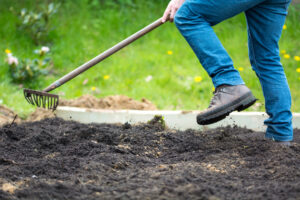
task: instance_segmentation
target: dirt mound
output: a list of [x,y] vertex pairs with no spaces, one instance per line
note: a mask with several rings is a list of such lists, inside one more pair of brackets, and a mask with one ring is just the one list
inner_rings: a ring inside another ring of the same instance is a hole
[[134,99],[121,95],[110,96],[103,98],[99,99],[91,95],[85,95],[80,97],[77,99],[71,100],[67,100],[61,99],[59,105],[62,106],[81,107],[85,108],[106,109],[123,109],[144,110],[155,110],[157,109],[155,105],[150,102],[149,100],[143,98],[141,101],[132,100]]
[[55,116],[54,112],[51,110],[49,110],[41,108],[37,108],[36,110],[27,117],[26,121],[35,122],[33,121],[38,121],[48,118],[54,118]]
[[189,130],[184,132],[164,129],[163,124],[159,127],[159,119],[152,120],[149,124],[142,124],[134,127],[127,123],[123,125],[101,124],[83,124],[54,118],[41,121],[0,128],[0,199],[130,199],[253,199],[299,199],[300,193],[300,131],[295,129],[295,143],[290,147],[282,146],[271,141],[264,139],[264,134],[236,127],[229,127],[203,132]]
[[[16,117],[16,115],[16,113],[15,113],[10,109],[2,105],[0,105],[0,126],[3,126],[4,124],[11,123],[14,121],[14,122],[18,123],[22,121],[21,120],[18,116]],[[14,120],[15,116],[16,118],[15,120],[15,122]]]

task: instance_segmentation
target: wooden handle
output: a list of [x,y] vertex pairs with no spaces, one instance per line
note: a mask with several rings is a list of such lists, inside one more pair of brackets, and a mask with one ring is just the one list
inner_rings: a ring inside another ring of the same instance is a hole
[[46,92],[49,92],[53,90],[67,82],[92,67],[111,55],[115,53],[136,40],[163,24],[161,18],[154,22],[124,40],[107,50],[91,60],[80,66],[53,83],[42,91]]

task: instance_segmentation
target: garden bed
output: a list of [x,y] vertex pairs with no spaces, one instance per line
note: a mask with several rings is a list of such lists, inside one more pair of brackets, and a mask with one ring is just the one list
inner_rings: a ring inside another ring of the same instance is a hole
[[236,127],[226,127],[201,132],[192,130],[180,131],[165,129],[158,119],[148,123],[132,126],[128,124],[82,124],[57,118],[33,122],[29,122],[0,128],[1,139],[0,146],[0,199],[166,199],[297,199],[300,195],[300,131],[295,129],[295,141],[291,147],[282,146],[271,141],[265,141],[263,132],[256,132]]

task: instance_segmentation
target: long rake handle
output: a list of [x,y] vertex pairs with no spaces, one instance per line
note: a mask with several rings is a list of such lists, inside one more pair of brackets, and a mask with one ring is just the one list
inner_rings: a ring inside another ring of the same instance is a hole
[[159,26],[163,24],[161,18],[154,22],[122,41],[111,48],[89,61],[72,71],[53,83],[42,91],[45,92],[49,92],[53,90],[67,82],[92,67],[111,55],[128,45],[130,44],[139,38],[153,30]]

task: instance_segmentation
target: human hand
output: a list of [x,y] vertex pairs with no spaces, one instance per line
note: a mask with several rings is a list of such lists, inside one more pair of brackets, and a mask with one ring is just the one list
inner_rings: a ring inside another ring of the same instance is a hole
[[173,22],[175,15],[177,11],[182,5],[185,1],[186,0],[171,0],[168,5],[166,9],[162,18],[162,22],[164,23],[169,20],[171,22]]

